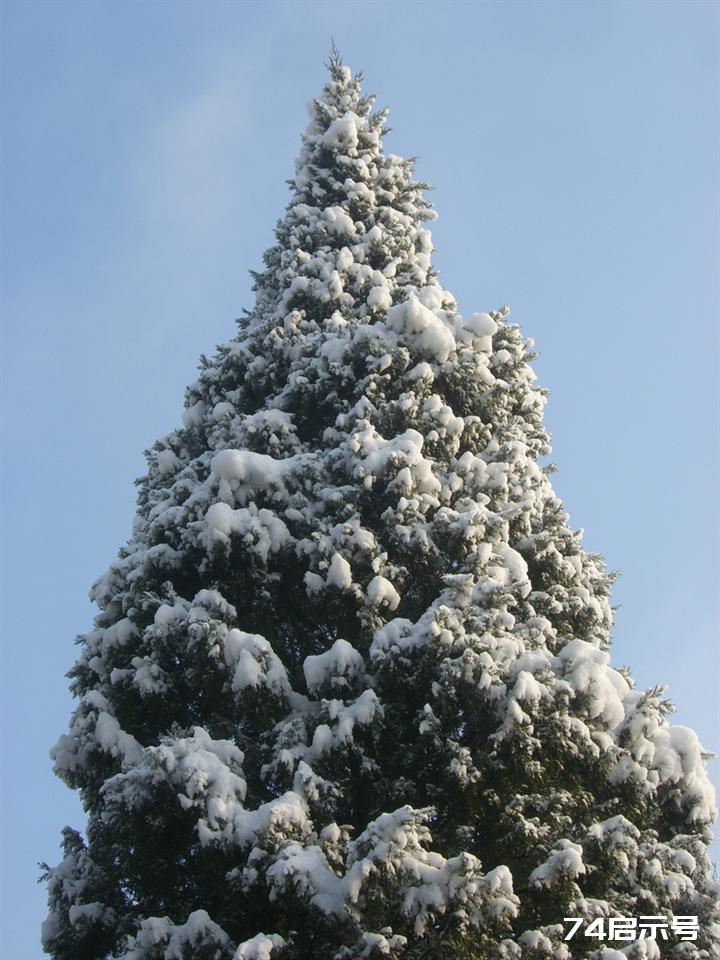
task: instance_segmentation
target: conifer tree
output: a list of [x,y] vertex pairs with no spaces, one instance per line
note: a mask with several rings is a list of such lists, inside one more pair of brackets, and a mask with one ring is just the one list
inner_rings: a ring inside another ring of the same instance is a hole
[[[534,384],[530,347],[504,309],[462,317],[431,265],[430,206],[408,160],[382,152],[386,117],[334,53],[328,83],[312,105],[287,209],[255,280],[256,303],[187,391],[183,425],[148,451],[132,538],[91,592],[100,612],[70,675],[77,703],[68,731],[52,750],[57,775],[80,793],[88,816],[85,837],[66,827],[62,863],[47,870],[50,910],[42,932],[45,951],[58,960],[323,960],[451,958],[481,960],[716,958],[720,955],[718,899],[706,850],[715,806],[697,736],[670,723],[660,687],[643,692],[609,662],[611,578],[600,557],[586,553],[539,461],[550,449],[542,417],[546,394]],[[648,917],[699,916],[697,939],[622,941],[567,935],[566,918]]]

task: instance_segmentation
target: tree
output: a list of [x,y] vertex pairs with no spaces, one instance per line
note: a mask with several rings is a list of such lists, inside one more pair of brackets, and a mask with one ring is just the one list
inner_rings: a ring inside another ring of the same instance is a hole
[[[255,280],[256,304],[187,391],[183,425],[149,450],[132,538],[91,594],[101,610],[70,675],[78,706],[53,752],[56,772],[81,795],[88,814],[86,838],[67,828],[62,863],[46,870],[51,910],[42,930],[45,950],[59,960],[177,960],[349,960],[353,958],[538,958],[715,957],[720,949],[720,913],[706,849],[715,805],[695,733],[669,723],[661,688],[638,692],[627,672],[609,666],[611,573],[581,546],[539,460],[551,449],[542,422],[545,393],[534,384],[529,346],[504,309],[463,318],[431,266],[430,207],[408,161],[382,152],[385,117],[333,52],[328,83],[314,104],[291,186],[292,198]],[[568,916],[585,920],[647,916],[699,916],[697,939],[619,941],[608,934],[566,940]]]

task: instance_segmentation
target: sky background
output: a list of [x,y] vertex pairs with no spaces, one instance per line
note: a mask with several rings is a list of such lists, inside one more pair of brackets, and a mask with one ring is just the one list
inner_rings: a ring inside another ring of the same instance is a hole
[[0,943],[6,960],[37,960],[46,893],[37,883],[37,861],[58,862],[60,829],[85,824],[78,800],[52,773],[47,749],[65,731],[72,706],[64,674],[76,657],[73,638],[93,624],[88,590],[128,537],[134,510],[134,478],[144,471],[143,449],[179,423],[184,386],[194,379],[198,356],[234,335],[234,318],[252,302],[248,269],[257,268],[288,198],[287,186],[309,101],[323,86],[331,36],[348,62],[391,109],[388,151],[419,156],[417,175],[434,184],[436,266],[465,314],[511,304],[513,318],[537,343],[539,380],[552,391],[546,419],[554,439],[555,485],[588,546],[623,574],[616,587],[615,665],[628,664],[642,687],[663,679],[678,710],[674,721],[696,727],[706,747],[718,750],[718,329],[720,5],[707,2],[452,3],[86,2],[27,0],[2,4],[2,318],[3,330],[2,831]]

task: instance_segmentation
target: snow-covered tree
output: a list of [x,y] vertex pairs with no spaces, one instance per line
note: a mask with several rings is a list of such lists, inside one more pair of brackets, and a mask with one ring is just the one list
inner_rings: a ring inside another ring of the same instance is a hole
[[[81,794],[88,816],[85,836],[66,828],[63,862],[46,871],[51,909],[43,928],[43,948],[57,960],[350,960],[356,958],[539,960],[546,958],[715,958],[720,955],[718,893],[706,852],[715,807],[701,746],[692,730],[669,724],[661,689],[638,691],[627,672],[609,665],[611,578],[600,557],[585,552],[540,462],[550,449],[542,420],[545,392],[534,384],[529,343],[501,310],[462,317],[431,265],[430,207],[408,161],[382,151],[385,117],[335,55],[323,95],[313,102],[287,209],[255,280],[256,304],[188,390],[182,426],[150,449],[132,538],[91,592],[100,612],[70,676],[77,703],[69,729],[52,750],[57,774]],[[699,916],[696,940],[566,939],[565,918]]]

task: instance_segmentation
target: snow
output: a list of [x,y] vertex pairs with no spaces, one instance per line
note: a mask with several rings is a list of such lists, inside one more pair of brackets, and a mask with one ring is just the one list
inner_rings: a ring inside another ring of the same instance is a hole
[[379,661],[385,658],[392,651],[404,650],[419,643],[414,623],[405,618],[395,618],[375,631],[370,650],[370,661]]
[[532,931],[527,931],[520,936],[519,941],[526,949],[533,951],[538,951],[547,955],[552,953],[552,941],[544,934],[540,931],[534,930]]
[[180,461],[174,452],[170,448],[165,448],[157,452],[156,458],[159,474],[164,475],[174,473],[180,466]]
[[199,400],[184,411],[182,419],[185,427],[190,428],[201,424],[205,414],[206,404],[203,400]]
[[163,778],[171,785],[181,806],[186,809],[197,809],[205,823],[213,829],[220,828],[230,817],[245,797],[246,783],[242,772],[243,754],[232,741],[224,740],[213,740],[202,727],[194,727],[190,737],[164,738],[158,746],[144,748],[131,767],[106,782],[103,791],[108,807],[132,809],[142,803],[150,787]]
[[186,618],[187,614],[187,605],[178,600],[175,604],[171,605],[163,602],[156,610],[154,616],[154,623],[164,627],[171,626]]
[[682,784],[685,803],[690,821],[710,824],[717,814],[715,790],[706,772],[703,757],[703,749],[694,731],[684,726],[664,724],[653,731],[641,756],[660,784]]
[[392,612],[397,608],[400,602],[400,596],[393,584],[383,576],[377,575],[369,582],[367,589],[367,596],[371,605],[376,606],[385,606]]
[[239,945],[231,960],[272,960],[273,951],[281,948],[286,945],[286,941],[278,934],[265,935],[264,933],[260,933]]
[[[517,899],[513,894],[510,872],[503,866],[483,876],[477,859],[466,853],[446,861],[440,854],[424,849],[430,834],[425,825],[430,811],[418,811],[406,806],[393,812],[380,815],[349,845],[348,866],[345,874],[339,875],[332,870],[322,849],[316,845],[288,844],[267,872],[271,885],[271,899],[277,899],[290,889],[302,895],[326,915],[342,917],[356,912],[366,890],[382,875],[390,876],[402,892],[401,911],[413,921],[416,933],[422,935],[431,919],[459,909],[464,910],[469,922],[479,926],[485,909],[498,917],[510,918],[517,913]],[[372,937],[364,943],[374,943]]]
[[527,671],[520,671],[518,675],[511,695],[518,701],[525,701],[540,700],[543,694],[543,689],[532,674]]
[[355,225],[352,219],[342,207],[336,206],[325,208],[324,214],[324,218],[327,224],[329,231],[337,235],[347,235],[351,236],[355,234]]
[[443,486],[435,475],[432,462],[423,456],[422,451],[425,441],[421,433],[411,428],[391,439],[383,438],[371,424],[355,430],[347,444],[350,463],[354,463],[354,474],[361,478],[367,477],[376,478],[385,476],[392,466],[408,468],[407,479],[418,493],[438,494]]
[[267,563],[270,553],[276,553],[291,541],[291,536],[285,523],[275,513],[265,508],[258,510],[255,504],[235,509],[222,502],[216,502],[208,510],[205,517],[206,530],[203,537],[206,548],[210,553],[217,544],[228,549],[233,535],[237,535],[251,550]]
[[356,150],[358,145],[358,128],[360,121],[355,113],[350,112],[333,120],[321,138],[324,145],[333,148],[341,147],[348,152]]
[[100,648],[100,652],[103,657],[107,656],[113,648],[126,645],[130,640],[136,636],[138,632],[137,627],[126,616],[113,624],[97,632],[97,636],[101,641]]
[[370,289],[367,299],[368,306],[372,308],[377,308],[382,311],[387,311],[391,307],[392,299],[390,289],[386,284],[381,286],[375,286]]
[[401,935],[386,936],[382,934],[374,933],[363,933],[362,938],[362,949],[360,953],[355,955],[362,957],[371,957],[396,955],[395,951],[402,950],[407,944],[407,938]]
[[405,888],[402,905],[403,912],[413,919],[416,934],[422,936],[431,917],[462,907],[471,921],[479,925],[482,908],[488,908],[488,900],[492,901],[497,914],[512,917],[517,911],[517,898],[513,896],[510,872],[506,867],[500,867],[483,877],[480,872],[480,864],[471,854],[463,854],[448,860],[437,853],[425,850],[424,843],[429,840],[429,832],[425,824],[431,811],[414,809],[406,805],[391,813],[382,814],[351,844],[350,867],[346,879],[349,896],[354,900],[358,899],[367,877],[371,877],[379,867],[400,877]]
[[134,937],[130,937],[127,951],[123,955],[123,960],[145,960],[149,956],[159,956],[156,948],[161,945],[163,960],[183,960],[190,955],[190,951],[206,954],[207,947],[218,947],[217,956],[221,955],[220,948],[226,948],[231,938],[213,921],[205,910],[197,910],[190,914],[184,924],[175,925],[166,917],[151,917],[141,921],[140,928]]
[[338,553],[335,553],[332,558],[328,570],[326,579],[326,583],[339,589],[346,589],[352,587],[352,571],[350,565],[346,559]]
[[339,337],[332,337],[327,339],[319,351],[319,355],[324,358],[330,363],[340,364],[344,357],[347,347],[347,341]]
[[304,575],[304,581],[308,596],[313,596],[325,588],[325,580],[319,575],[308,570]]
[[[132,682],[140,691],[143,696],[161,693],[168,689],[165,673],[159,664],[147,656],[143,658],[137,657],[132,658],[131,664],[135,671],[132,677]],[[116,682],[115,677],[119,674],[122,678],[126,672],[115,669],[110,673],[111,683]]]
[[566,839],[562,839],[556,844],[554,849],[543,863],[532,871],[529,878],[531,884],[540,887],[550,887],[565,879],[574,879],[586,873],[587,869],[583,861],[583,851],[580,845]]
[[267,640],[259,635],[246,633],[238,629],[231,629],[224,640],[224,660],[232,672],[232,689],[239,693],[248,688],[264,688],[275,696],[280,697],[286,696],[290,691],[290,684],[285,668]]
[[383,709],[375,692],[368,688],[358,697],[349,703],[336,699],[327,701],[326,706],[328,717],[332,724],[320,724],[315,731],[311,747],[311,755],[317,758],[329,752],[353,743],[356,724],[367,726],[383,716]]
[[411,292],[406,300],[387,309],[387,325],[404,337],[412,351],[427,359],[432,359],[439,363],[446,362],[456,347],[452,331],[446,321],[424,305],[415,293]]
[[616,728],[625,716],[623,698],[629,691],[628,683],[620,673],[609,666],[609,654],[586,641],[574,638],[559,653],[555,660],[559,674],[578,701],[578,707],[591,719],[600,719],[606,723],[610,729]]
[[295,459],[278,460],[268,455],[247,450],[225,449],[216,454],[212,459],[211,468],[212,475],[218,480],[222,498],[227,499],[232,506],[236,500],[243,504],[260,490],[275,487],[282,489],[285,476],[295,465]]
[[354,258],[352,251],[346,246],[344,246],[337,255],[336,262],[337,269],[341,271],[347,271],[356,264]]
[[468,331],[472,338],[473,344],[478,351],[489,353],[492,349],[492,338],[498,330],[498,325],[488,313],[473,313],[464,322],[464,329]]
[[326,653],[306,657],[303,664],[303,669],[308,689],[311,693],[317,693],[327,684],[338,687],[350,685],[354,680],[365,676],[364,662],[360,653],[346,640],[339,638]]
[[529,580],[527,563],[520,553],[503,541],[493,545],[493,551],[500,561],[504,570],[507,574],[507,580],[508,584],[519,589],[521,596],[527,597],[531,591],[532,587]]
[[594,823],[588,831],[588,836],[596,840],[609,849],[631,845],[636,846],[636,842],[640,837],[640,831],[625,817],[620,814],[600,822]]
[[329,725],[325,724],[321,724],[316,729],[313,736],[312,747],[312,753],[316,756],[321,756],[331,750],[333,745],[333,733]]
[[245,809],[238,803],[228,807],[225,826],[201,819],[198,824],[198,834],[202,845],[219,844],[223,847],[229,842],[240,848],[249,848],[262,842],[263,838],[275,835],[290,838],[297,836],[305,837],[310,833],[310,826],[306,803],[300,795],[293,791],[288,791],[279,797],[260,805],[256,810]]
[[674,861],[681,870],[691,876],[697,869],[697,861],[688,850],[680,850],[676,850],[673,854]]
[[322,850],[317,845],[307,846],[294,842],[285,847],[276,861],[267,871],[267,876],[271,889],[270,900],[277,900],[288,888],[307,898],[310,902],[324,913],[329,915],[344,916],[344,894],[342,880],[332,871]]
[[427,379],[431,381],[434,379],[434,375],[431,365],[426,361],[422,361],[417,364],[408,372],[407,377],[412,380],[416,380]]
[[87,753],[97,749],[120,761],[123,766],[130,766],[137,761],[141,754],[141,746],[133,736],[122,729],[116,718],[108,712],[109,705],[106,699],[96,691],[88,691],[75,713],[69,734],[61,736],[51,751],[55,771],[61,775],[77,770],[84,764]]
[[68,914],[68,920],[72,926],[89,921],[96,921],[101,919],[106,911],[106,907],[100,901],[95,901],[90,903],[77,904],[73,904],[69,907]]
[[464,418],[455,415],[451,407],[445,403],[440,395],[433,393],[423,401],[421,410],[432,423],[434,427],[432,434],[433,439],[446,436],[453,437],[461,434],[465,424]]

